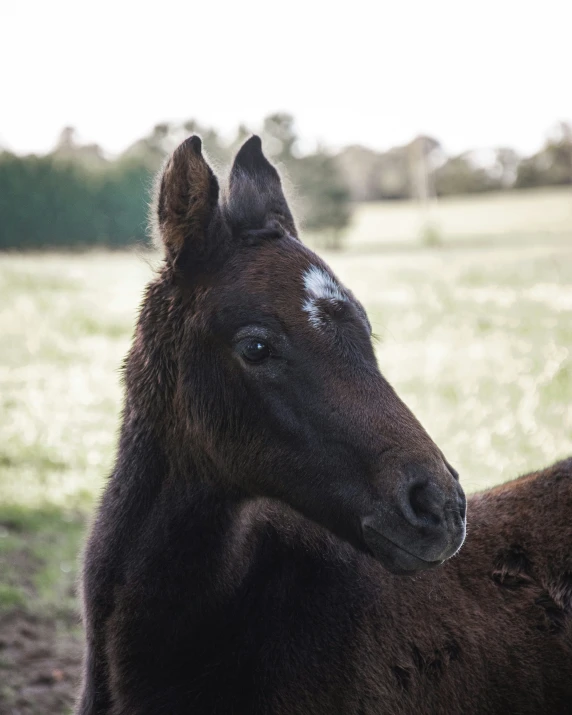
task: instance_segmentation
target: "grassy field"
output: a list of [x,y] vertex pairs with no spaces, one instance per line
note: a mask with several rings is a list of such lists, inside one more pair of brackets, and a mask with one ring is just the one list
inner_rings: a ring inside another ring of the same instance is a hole
[[430,203],[424,212],[420,212],[409,202],[390,202],[363,204],[355,211],[348,239],[348,249],[353,250],[380,247],[415,245],[425,223],[430,223],[437,231],[442,240],[468,245],[472,243],[480,245],[491,243],[495,246],[506,243],[536,243],[543,239],[569,239],[572,225],[572,192],[569,187],[527,190],[480,195],[456,196]]
[[[425,247],[419,240],[420,217],[415,207],[405,204],[360,206],[344,252],[325,256],[339,276],[364,301],[379,339],[378,352],[381,368],[458,470],[467,491],[484,488],[572,453],[572,191],[545,191],[451,200],[431,209],[431,221],[439,230],[439,247]],[[67,713],[78,674],[80,637],[75,610],[74,582],[85,521],[112,465],[122,394],[118,369],[126,352],[143,286],[151,276],[158,257],[133,253],[89,253],[74,255],[46,254],[0,256],[0,669],[0,713]]]

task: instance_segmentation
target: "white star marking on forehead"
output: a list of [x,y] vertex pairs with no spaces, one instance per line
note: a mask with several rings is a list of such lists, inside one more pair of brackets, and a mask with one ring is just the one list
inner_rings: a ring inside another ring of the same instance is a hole
[[303,278],[306,291],[306,298],[303,304],[303,308],[309,315],[309,321],[313,327],[320,328],[323,321],[323,316],[317,303],[318,300],[326,300],[334,302],[346,301],[347,299],[340,285],[325,271],[321,268],[316,266],[311,266],[304,274]]

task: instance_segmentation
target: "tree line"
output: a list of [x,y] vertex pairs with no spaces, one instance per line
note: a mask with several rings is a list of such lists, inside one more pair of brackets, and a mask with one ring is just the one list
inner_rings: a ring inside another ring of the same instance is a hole
[[481,151],[469,151],[449,157],[440,143],[431,137],[421,136],[402,146],[395,147],[386,152],[376,152],[363,146],[351,146],[344,149],[336,156],[335,160],[354,201],[394,200],[416,198],[419,194],[417,176],[420,162],[427,175],[427,191],[430,195],[439,197],[452,195],[548,186],[572,185],[572,124],[560,121],[552,128],[544,145],[539,151],[531,156],[523,157],[510,147],[502,147]]
[[[80,145],[72,128],[64,129],[54,150],[45,156],[17,156],[8,152],[0,153],[0,249],[97,246],[120,247],[147,240],[147,213],[153,178],[167,156],[180,141],[191,133],[201,133],[209,158],[221,170],[228,162],[251,131],[240,125],[231,141],[226,140],[215,130],[192,121],[160,124],[115,159],[107,159],[98,145]],[[436,196],[540,186],[572,184],[572,127],[564,122],[557,125],[540,151],[529,157],[519,157],[511,148],[499,148],[483,156],[473,151],[449,158],[438,141],[428,137],[418,137],[408,144],[380,153],[359,145],[348,147],[335,154],[319,147],[313,152],[301,154],[293,116],[286,114],[273,114],[265,118],[261,129],[267,154],[283,167],[291,185],[296,212],[305,230],[319,232],[327,242],[336,245],[351,216],[352,202],[416,198],[423,194]]]
[[[223,170],[250,132],[244,127],[239,127],[232,141],[226,141],[213,129],[190,121],[183,123],[159,124],[146,136],[136,142],[114,160],[107,159],[98,145],[79,145],[72,128],[64,129],[54,150],[45,156],[19,156],[6,152],[0,154],[0,249],[26,249],[50,247],[66,248],[96,246],[119,247],[148,241],[148,208],[154,177],[168,155],[182,139],[192,133],[201,134],[209,158],[216,168]],[[322,148],[302,156],[297,153],[297,138],[293,118],[285,113],[266,117],[262,129],[266,152],[283,167],[293,189],[296,212],[306,230],[321,232],[332,245],[338,241],[340,232],[348,223],[351,215],[350,194],[331,155]]]

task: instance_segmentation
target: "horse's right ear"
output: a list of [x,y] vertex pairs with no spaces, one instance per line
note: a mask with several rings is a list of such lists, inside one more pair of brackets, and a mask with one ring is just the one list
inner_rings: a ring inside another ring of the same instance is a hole
[[174,264],[183,253],[203,258],[208,252],[207,239],[210,224],[217,209],[219,192],[218,180],[202,154],[202,142],[198,136],[191,136],[178,147],[167,161],[159,182],[156,210],[156,218],[158,230],[165,245],[168,259]]

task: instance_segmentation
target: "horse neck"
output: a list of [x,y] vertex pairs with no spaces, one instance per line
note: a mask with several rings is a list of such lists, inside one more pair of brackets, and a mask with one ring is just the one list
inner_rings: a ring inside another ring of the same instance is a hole
[[[178,552],[187,569],[195,572],[203,590],[228,591],[241,580],[249,564],[249,557],[259,536],[256,526],[260,502],[248,498],[240,491],[224,487],[223,475],[217,474],[198,448],[194,450],[186,446],[184,454],[180,453],[180,444],[187,444],[180,435],[168,438],[164,430],[155,430],[149,422],[130,407],[128,399],[125,411],[116,466],[109,489],[118,493],[117,511],[126,532],[126,542],[144,535],[146,551],[154,550],[159,558]],[[179,452],[172,447],[179,443]]]

